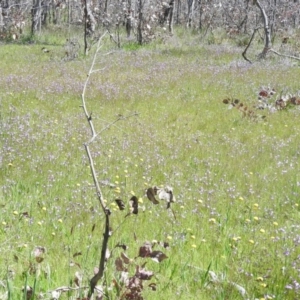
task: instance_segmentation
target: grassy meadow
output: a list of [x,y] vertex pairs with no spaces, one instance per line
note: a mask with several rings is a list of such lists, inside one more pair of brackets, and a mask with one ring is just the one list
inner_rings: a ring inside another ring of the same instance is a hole
[[[239,111],[222,103],[223,98],[237,98],[251,106],[256,106],[259,89],[266,85],[276,90],[275,100],[279,98],[281,92],[296,94],[300,89],[300,64],[294,61],[272,55],[265,61],[249,64],[240,56],[243,49],[229,43],[216,44],[200,43],[196,36],[182,34],[181,38],[174,36],[161,43],[137,47],[129,44],[122,49],[112,49],[108,38],[99,54],[95,68],[100,70],[92,74],[86,95],[87,105],[98,133],[120,115],[138,114],[111,126],[102,132],[91,146],[102,191],[112,213],[111,222],[113,233],[108,242],[112,257],[108,260],[104,281],[106,299],[120,299],[120,275],[115,266],[115,260],[123,250],[115,247],[118,243],[127,246],[126,255],[155,273],[149,282],[145,281],[143,295],[145,299],[300,299],[300,293],[300,157],[299,106],[273,113],[256,110],[257,119],[243,118]],[[99,262],[104,222],[104,217],[97,199],[88,161],[83,145],[91,136],[81,105],[81,93],[92,59],[92,54],[69,61],[64,60],[64,42],[62,37],[48,36],[33,44],[0,44],[0,211],[0,299],[26,299],[26,292],[22,291],[23,286],[31,286],[35,294],[30,299],[54,299],[52,291],[60,287],[71,287],[75,289],[62,292],[59,299],[78,299],[84,295],[87,289],[76,287],[87,287]],[[163,202],[155,206],[145,197],[145,188],[156,185],[171,185],[177,202],[172,205],[173,214]],[[136,258],[145,241],[169,242],[168,248],[158,245],[154,248],[163,252],[169,257],[158,264],[150,259]],[[118,196],[127,203],[133,193],[140,199],[138,215],[125,216],[130,208],[120,212],[114,201]],[[131,264],[128,271],[132,276],[135,272],[135,265]],[[156,292],[147,286],[152,282],[156,282]],[[40,49],[45,46],[51,52],[45,53]],[[119,191],[108,184],[118,186]]]

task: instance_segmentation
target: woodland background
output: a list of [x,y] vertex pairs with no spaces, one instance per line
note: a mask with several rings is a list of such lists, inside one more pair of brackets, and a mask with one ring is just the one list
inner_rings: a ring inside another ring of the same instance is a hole
[[63,1],[57,0],[35,0],[31,1],[21,0],[0,0],[0,39],[20,39],[23,34],[25,28],[31,29],[29,34],[27,30],[26,36],[35,34],[50,26],[54,26],[58,30],[65,28],[84,28],[87,35],[92,39],[97,36],[99,28],[105,28],[110,31],[116,43],[120,46],[120,29],[126,29],[126,40],[135,40],[141,44],[156,39],[163,39],[166,32],[172,33],[174,26],[190,28],[204,36],[220,27],[228,36],[233,38],[243,35],[251,35],[254,29],[263,27],[263,16],[260,7],[265,11],[269,22],[270,31],[273,41],[277,37],[288,39],[293,30],[299,28],[300,20],[300,4],[298,0],[264,0],[260,1],[252,0],[189,0],[185,1],[179,0],[172,0],[168,2],[153,0],[133,0],[125,1],[101,0],[97,1],[87,0],[80,1],[76,0]]

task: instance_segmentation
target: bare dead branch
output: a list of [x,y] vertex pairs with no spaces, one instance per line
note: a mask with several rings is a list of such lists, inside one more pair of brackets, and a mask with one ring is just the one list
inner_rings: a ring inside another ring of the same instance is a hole
[[75,287],[63,286],[61,287],[59,287],[52,291],[62,292],[73,291],[84,289],[90,288],[87,286]]
[[86,106],[85,95],[86,91],[90,78],[90,77],[93,72],[94,66],[96,61],[97,55],[101,47],[101,43],[107,32],[105,32],[98,40],[97,46],[87,78],[84,85],[82,95],[81,94],[82,102],[82,107],[88,123],[90,127],[92,136],[90,140],[84,144],[85,149],[89,160],[89,163],[96,190],[97,196],[104,214],[105,214],[105,230],[103,238],[100,260],[99,265],[99,269],[96,275],[90,280],[90,284],[89,297],[93,294],[98,281],[101,279],[104,273],[105,263],[105,253],[106,253],[109,236],[109,220],[110,212],[105,205],[103,196],[97,177],[92,156],[89,148],[89,144],[94,141],[97,135],[94,127],[91,114],[88,111]]
[[133,113],[127,116],[123,116],[121,115],[115,120],[104,127],[102,129],[99,133],[96,133],[94,125],[92,119],[92,114],[88,112],[85,98],[86,90],[88,86],[91,75],[95,72],[94,68],[96,61],[97,56],[101,47],[101,43],[103,39],[108,32],[107,30],[99,39],[96,48],[90,68],[84,85],[81,97],[82,103],[81,107],[82,107],[87,121],[89,125],[91,132],[91,137],[84,145],[87,155],[92,175],[94,181],[94,185],[96,189],[96,193],[101,206],[103,212],[105,216],[105,230],[103,236],[102,244],[101,253],[99,264],[99,270],[95,275],[90,281],[89,298],[93,295],[94,291],[99,280],[103,277],[105,269],[106,255],[108,242],[110,235],[110,225],[109,218],[111,213],[109,209],[105,206],[103,195],[100,187],[95,168],[92,155],[90,151],[89,145],[95,140],[97,136],[110,127],[114,125],[117,121],[128,119],[129,117],[137,115],[137,113]]
[[102,129],[102,130],[93,136],[93,138],[87,143],[89,144],[94,141],[96,137],[100,135],[103,131],[105,131],[115,124],[116,123],[121,120],[125,120],[133,116],[136,116],[140,113],[135,112],[126,116],[123,116],[121,115],[116,119],[112,122],[107,125],[103,128]]
[[99,202],[100,202],[103,212],[106,213],[106,208],[105,204],[103,200],[103,197],[101,189],[99,185],[96,173],[94,166],[93,159],[89,149],[89,145],[95,138],[97,136],[95,130],[92,120],[91,114],[89,113],[88,112],[86,105],[85,97],[86,91],[90,78],[90,77],[93,72],[94,66],[96,61],[97,55],[101,47],[101,43],[107,32],[105,32],[99,39],[89,72],[88,72],[87,76],[83,89],[81,97],[82,101],[82,106],[83,110],[91,130],[91,134],[92,136],[90,140],[84,144],[87,155],[88,156],[92,174]]
[[299,60],[300,62],[300,57],[298,57],[290,55],[283,54],[278,52],[273,49],[269,49],[269,51],[277,55],[282,57],[286,57],[292,59]]
[[107,68],[100,68],[102,69],[97,69],[92,71],[91,74],[94,73],[96,73],[100,71],[103,71]]
[[250,63],[252,63],[252,61],[247,58],[246,55],[247,51],[251,44],[254,38],[255,34],[259,28],[255,28],[249,41],[249,42],[246,47],[242,54],[243,58]]

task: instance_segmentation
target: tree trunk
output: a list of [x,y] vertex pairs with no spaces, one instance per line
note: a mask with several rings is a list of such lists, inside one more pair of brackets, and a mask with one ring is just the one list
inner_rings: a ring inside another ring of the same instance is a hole
[[245,10],[245,14],[246,14],[243,26],[244,30],[243,28],[243,32],[245,35],[248,31],[247,24],[248,26],[248,15],[249,5],[249,1],[247,1],[246,4]]
[[142,45],[143,41],[142,31],[143,23],[143,5],[142,0],[138,0],[138,17],[137,34],[137,41],[139,45]]
[[46,0],[42,2],[42,6],[44,7],[42,10],[41,23],[43,26],[47,26],[48,16],[49,6],[49,2],[50,1]]
[[176,17],[176,21],[175,21],[177,25],[180,23],[180,19],[181,7],[181,0],[177,0],[177,6]]
[[194,9],[194,2],[195,4],[194,0],[190,0],[186,1],[188,2],[188,14],[187,27],[190,28],[191,28],[192,24],[192,21]]
[[0,33],[2,30],[3,25],[4,27],[3,15],[2,8],[0,5]]
[[202,0],[198,0],[199,17],[199,30],[203,29],[202,28]]
[[265,58],[267,53],[271,49],[272,45],[271,40],[271,33],[269,25],[268,17],[266,13],[259,0],[254,0],[254,1],[256,5],[260,10],[263,18],[264,23],[265,41],[265,45],[263,50],[259,55],[258,57],[261,58]]
[[128,1],[127,9],[127,13],[125,15],[125,24],[127,36],[127,38],[130,38],[131,34],[132,26],[132,13],[131,0]]
[[88,53],[88,48],[87,37],[88,33],[87,28],[87,19],[88,15],[87,10],[87,0],[84,0],[84,55],[87,55]]
[[171,0],[169,4],[170,5],[169,16],[169,31],[172,35],[173,33],[173,18],[174,4],[174,0]]
[[95,32],[96,24],[97,23],[92,11],[90,7],[90,0],[85,0],[85,9],[86,9],[85,13],[85,17],[86,25],[87,35],[90,35],[94,33]]
[[105,0],[104,7],[104,13],[107,14],[108,6],[108,0]]
[[70,0],[68,0],[68,7],[67,5],[68,11],[68,21],[67,19],[68,24],[68,28],[70,31],[71,19],[71,13],[72,9],[71,5]]
[[41,29],[41,21],[42,11],[41,0],[33,0],[32,8],[31,13],[31,33],[33,36],[36,32],[36,31]]

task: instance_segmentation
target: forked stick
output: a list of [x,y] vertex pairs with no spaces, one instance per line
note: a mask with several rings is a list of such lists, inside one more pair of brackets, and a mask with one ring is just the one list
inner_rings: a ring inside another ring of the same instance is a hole
[[99,280],[103,277],[104,273],[108,241],[110,234],[109,217],[111,213],[109,209],[105,206],[103,195],[100,187],[95,169],[93,158],[90,150],[89,146],[97,137],[101,133],[105,130],[112,126],[117,122],[128,118],[138,113],[134,113],[127,116],[120,116],[114,121],[107,125],[98,133],[96,133],[92,119],[92,115],[88,112],[85,97],[86,91],[91,75],[97,71],[94,68],[96,61],[97,56],[101,47],[101,43],[103,39],[108,32],[106,31],[99,39],[97,43],[96,48],[90,68],[85,82],[81,96],[82,103],[82,107],[87,121],[91,130],[91,137],[84,145],[89,161],[89,163],[96,190],[96,193],[101,206],[103,212],[105,216],[105,227],[102,244],[101,253],[98,272],[95,275],[90,281],[90,287],[88,295],[89,300],[93,294],[96,286]]

